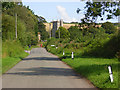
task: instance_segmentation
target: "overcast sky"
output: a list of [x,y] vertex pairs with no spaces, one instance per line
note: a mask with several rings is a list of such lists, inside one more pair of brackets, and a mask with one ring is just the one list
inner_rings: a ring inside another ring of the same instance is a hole
[[[63,19],[63,21],[68,22],[80,22],[80,19],[84,18],[84,10],[85,2],[81,1],[82,2],[23,2],[23,5],[28,6],[29,6],[31,10],[33,10],[34,13],[39,16],[42,16],[49,22],[53,21],[51,20]],[[77,14],[76,12],[77,8],[83,9],[82,10],[80,13],[81,14]],[[114,22],[118,22],[118,20],[116,17],[115,19],[109,20],[107,21]],[[106,20],[102,21],[100,21],[99,18],[97,22],[106,22]]]

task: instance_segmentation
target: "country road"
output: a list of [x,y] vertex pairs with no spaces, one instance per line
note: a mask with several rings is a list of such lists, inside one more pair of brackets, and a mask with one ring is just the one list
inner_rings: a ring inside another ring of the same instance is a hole
[[65,64],[61,61],[58,58],[58,57],[49,53],[43,48],[34,48],[33,50],[32,48],[31,54],[27,57],[25,58],[2,76],[2,88],[92,88],[96,89],[92,84],[85,79],[80,76],[73,71],[69,66]]

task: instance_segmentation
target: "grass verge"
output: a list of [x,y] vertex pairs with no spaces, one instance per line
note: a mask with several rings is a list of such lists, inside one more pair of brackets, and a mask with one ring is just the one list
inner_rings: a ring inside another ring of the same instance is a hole
[[[74,58],[74,60],[70,59],[72,58],[68,58],[66,59],[62,59],[62,61],[63,61],[72,67],[75,71],[79,73],[83,76],[85,77],[93,83],[96,87],[101,88],[118,88],[118,64],[119,64],[117,60],[118,59],[111,59],[95,58]],[[112,83],[110,82],[108,68],[109,65],[113,66],[112,67],[113,74],[114,80],[114,82]]]
[[2,62],[1,60],[2,64],[2,75],[4,73],[14,66],[19,62],[22,60],[20,59],[22,59],[29,55],[29,54],[24,51],[25,50],[32,50],[30,49],[35,48],[39,46],[31,46],[31,48],[30,48],[27,46],[24,47],[22,46],[21,45],[19,42],[15,41],[6,41],[1,44],[3,44],[2,47]]
[[28,56],[28,53],[24,53],[23,55],[22,53],[22,57],[7,57],[2,59],[2,73],[4,73],[10,69],[14,66],[19,62],[22,60],[20,59],[22,59],[27,56]]

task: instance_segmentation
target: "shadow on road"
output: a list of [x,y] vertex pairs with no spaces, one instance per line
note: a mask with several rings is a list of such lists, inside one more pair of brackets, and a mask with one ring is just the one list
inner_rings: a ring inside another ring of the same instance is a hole
[[31,58],[25,58],[22,60],[45,60],[54,61],[58,61],[60,59],[56,57],[57,58],[49,57],[33,57]]
[[44,67],[40,67],[38,68],[34,68],[24,69],[20,69],[16,70],[19,72],[9,73],[5,73],[7,74],[14,75],[18,75],[31,76],[35,76],[33,75],[37,76],[35,75],[46,76],[79,76],[77,75],[76,75],[72,69],[62,68],[58,68]]

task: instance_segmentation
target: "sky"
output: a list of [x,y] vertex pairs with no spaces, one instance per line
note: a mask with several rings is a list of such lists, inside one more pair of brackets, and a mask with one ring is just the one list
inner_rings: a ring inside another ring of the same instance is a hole
[[[30,9],[33,10],[33,11],[36,15],[41,16],[45,18],[47,22],[50,22],[54,20],[58,20],[63,19],[64,22],[81,22],[80,19],[84,18],[84,14],[85,10],[84,9],[85,5],[85,1],[73,2],[74,1],[70,2],[37,2],[39,1],[35,2],[28,2],[24,1],[26,2],[23,1],[23,5],[28,6],[29,6]],[[109,20],[106,20],[112,22],[118,22],[118,20],[116,17],[115,19]],[[82,10],[78,15],[76,11],[78,9],[76,8],[80,8]],[[97,22],[105,22],[107,21],[105,20],[103,21],[100,21],[100,20],[99,18]]]

